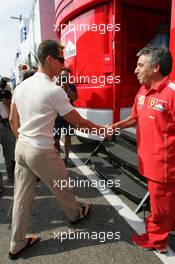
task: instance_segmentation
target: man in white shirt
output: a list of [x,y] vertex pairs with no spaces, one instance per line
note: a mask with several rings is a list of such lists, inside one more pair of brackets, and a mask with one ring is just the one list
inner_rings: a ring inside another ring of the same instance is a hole
[[13,97],[10,118],[10,123],[15,137],[18,138],[15,154],[16,165],[15,172],[15,188],[12,227],[12,235],[9,256],[12,260],[17,257],[21,251],[37,242],[40,238],[34,237],[25,238],[29,215],[33,200],[35,196],[36,180],[38,176],[50,189],[57,199],[60,205],[72,223],[82,220],[89,213],[91,205],[87,204],[80,206],[75,199],[72,188],[66,187],[62,189],[58,186],[54,186],[54,183],[59,181],[60,185],[62,181],[68,182],[68,176],[63,162],[54,150],[53,129],[55,120],[57,113],[65,118],[70,123],[81,128],[89,128],[90,132],[95,127],[100,134],[100,129],[104,129],[106,134],[106,128],[96,125],[80,116],[70,103],[65,91],[60,87],[51,82],[54,76],[59,76],[64,63],[63,52],[63,48],[58,42],[51,40],[46,40],[39,45],[38,52],[38,58],[40,62],[40,66],[39,71],[16,87]]

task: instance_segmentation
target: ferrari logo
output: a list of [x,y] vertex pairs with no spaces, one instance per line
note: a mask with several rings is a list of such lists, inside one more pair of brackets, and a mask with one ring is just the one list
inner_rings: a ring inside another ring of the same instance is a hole
[[144,95],[139,95],[138,98],[138,105],[144,105],[145,97]]
[[154,108],[155,104],[156,106],[157,99],[152,97],[151,96],[148,102],[148,106],[152,108]]

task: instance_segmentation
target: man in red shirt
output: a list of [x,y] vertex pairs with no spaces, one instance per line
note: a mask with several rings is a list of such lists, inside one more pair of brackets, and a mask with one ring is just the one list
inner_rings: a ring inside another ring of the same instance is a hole
[[149,216],[146,220],[146,234],[132,235],[132,242],[136,245],[143,249],[150,250],[155,250],[161,253],[167,252],[167,241],[169,232],[175,228],[175,84],[170,80],[168,76],[171,71],[172,65],[172,58],[170,53],[167,49],[160,47],[145,47],[137,53],[138,59],[137,65],[135,72],[139,81],[142,86],[136,96],[135,101],[131,115],[127,118],[113,125],[114,127],[125,128],[137,125],[138,166],[139,173],[147,178],[148,189],[150,196],[150,202],[151,212]]

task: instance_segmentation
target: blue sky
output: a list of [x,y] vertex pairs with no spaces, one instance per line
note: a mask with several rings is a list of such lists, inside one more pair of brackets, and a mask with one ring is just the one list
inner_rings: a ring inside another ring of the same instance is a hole
[[19,16],[21,13],[23,17],[29,17],[31,7],[32,7],[33,0],[1,0],[0,7],[0,75],[3,76],[10,76],[11,72],[11,68],[13,68],[14,64],[15,54],[18,47],[19,41],[19,37],[18,32],[19,22],[18,20],[14,20],[9,17],[14,16]]

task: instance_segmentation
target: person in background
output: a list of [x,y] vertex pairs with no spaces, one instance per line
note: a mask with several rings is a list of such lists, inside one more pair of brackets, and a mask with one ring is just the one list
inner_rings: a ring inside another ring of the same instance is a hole
[[30,68],[31,71],[37,72],[38,70],[38,66],[32,65]]
[[[70,160],[69,155],[71,147],[71,135],[75,135],[73,126],[69,123],[62,117],[58,114],[57,119],[56,117],[55,123],[54,134],[55,146],[59,154],[60,150],[60,139],[62,132],[64,132],[65,138],[64,146],[65,150],[65,156],[64,161],[65,165],[69,167],[73,167],[75,166],[71,159]],[[76,87],[74,84],[70,83],[69,82],[70,72],[69,68],[63,68],[61,72],[60,78],[58,83],[64,90],[67,94],[70,100],[71,105],[73,105],[73,102],[77,100],[78,96]]]
[[137,246],[145,250],[155,250],[161,253],[166,253],[168,236],[171,230],[175,230],[175,84],[169,77],[172,67],[172,58],[169,50],[159,46],[157,47],[145,47],[137,53],[138,59],[137,65],[135,73],[141,86],[140,90],[136,96],[131,115],[127,118],[113,125],[114,130],[117,127],[121,129],[137,125],[138,167],[139,173],[147,179],[147,184],[150,197],[150,206],[151,212],[146,221],[146,232],[143,234],[132,235],[132,242]]
[[[7,85],[7,79],[2,78],[1,80],[0,87],[0,143],[2,147],[5,163],[7,174],[8,180],[12,182],[13,182],[14,178],[14,171],[15,163],[14,158],[15,142],[15,138],[11,130],[9,122],[10,105],[11,103],[12,94]],[[4,191],[3,190],[3,181],[1,180],[0,192]]]
[[11,87],[8,83],[10,82],[10,78],[6,77],[2,77],[0,81],[0,89],[3,90],[8,90],[12,92],[12,88]]
[[27,71],[23,73],[22,78],[21,82],[22,81],[23,81],[32,76],[37,72],[33,70],[27,70]]
[[34,75],[32,74],[34,74],[38,71],[38,67],[36,66],[30,66],[32,67],[28,70],[24,70],[26,71],[21,72],[21,82],[30,77]]

